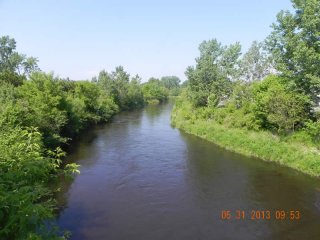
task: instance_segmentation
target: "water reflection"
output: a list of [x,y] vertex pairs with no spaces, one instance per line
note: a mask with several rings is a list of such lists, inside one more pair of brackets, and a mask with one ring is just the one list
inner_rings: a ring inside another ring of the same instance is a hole
[[[163,111],[163,105],[165,105],[165,103],[158,105],[150,105],[145,108],[145,116],[152,125],[154,122],[159,120],[158,118],[161,114]],[[172,104],[171,102],[170,104]]]
[[[150,106],[141,110],[122,113],[115,117],[112,123],[93,129],[85,135],[69,157],[69,161],[81,164],[81,174],[71,182],[60,181],[61,186],[65,186],[58,199],[63,207],[58,220],[60,226],[73,232],[73,239],[180,239],[301,239],[303,235],[312,239],[319,234],[319,210],[316,206],[319,201],[320,186],[318,181],[289,169],[226,151],[202,139],[179,131],[170,126],[170,112],[173,104]],[[220,216],[222,210],[272,210],[279,208],[286,210],[299,209],[303,214],[301,221],[253,221],[248,219],[223,221]]]

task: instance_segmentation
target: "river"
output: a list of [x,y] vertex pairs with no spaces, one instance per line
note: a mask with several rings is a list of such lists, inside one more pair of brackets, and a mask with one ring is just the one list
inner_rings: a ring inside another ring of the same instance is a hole
[[141,240],[161,240],[256,239],[320,239],[320,181],[285,167],[232,153],[202,139],[182,132],[170,126],[170,115],[172,103],[156,106],[149,106],[141,110],[119,113],[111,123],[96,127],[82,134],[80,140],[76,141],[68,157],[68,162],[75,162],[81,165],[81,173],[72,180],[61,180],[61,191],[57,197],[60,209],[57,219],[59,227],[72,231],[72,239]]

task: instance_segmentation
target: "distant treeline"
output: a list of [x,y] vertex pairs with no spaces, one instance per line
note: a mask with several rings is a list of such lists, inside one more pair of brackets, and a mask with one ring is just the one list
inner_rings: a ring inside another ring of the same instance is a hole
[[71,138],[82,130],[90,125],[102,122],[107,122],[119,111],[135,109],[142,107],[146,104],[164,102],[171,95],[178,95],[180,90],[179,83],[179,78],[172,76],[159,79],[152,78],[146,83],[142,83],[139,75],[132,77],[121,67],[117,67],[113,72],[109,73],[103,70],[90,81],[72,81],[68,79],[62,79],[40,71],[35,58],[26,56],[15,51],[16,43],[14,39],[6,36],[0,38],[0,239],[54,239],[59,238],[58,229],[47,220],[52,218],[55,204],[48,186],[49,182],[54,180],[59,174],[65,174],[72,175],[78,172],[76,164],[69,164],[62,168],[62,160],[65,153],[61,150],[62,146],[69,143]]
[[[247,52],[242,54],[239,42],[225,47],[215,39],[202,42],[199,47],[200,55],[196,60],[195,66],[188,67],[186,71],[187,81],[187,87],[180,96],[173,114],[173,121],[178,127],[211,140],[230,149],[270,160],[277,161],[313,175],[320,175],[320,115],[319,108],[320,86],[320,0],[301,1],[293,0],[294,13],[282,10],[277,16],[277,22],[272,25],[273,31],[263,43],[254,42]],[[288,145],[298,147],[293,152]],[[255,137],[248,141],[250,134]],[[299,155],[304,152],[304,159]],[[262,134],[259,141],[258,133]]]

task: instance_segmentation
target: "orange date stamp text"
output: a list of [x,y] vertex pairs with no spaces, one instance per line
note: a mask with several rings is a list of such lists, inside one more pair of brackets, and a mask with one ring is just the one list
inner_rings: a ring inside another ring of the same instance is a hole
[[220,214],[220,219],[223,220],[247,220],[245,219],[254,220],[287,220],[296,221],[301,219],[301,212],[298,210],[284,210],[280,209],[278,210],[226,210],[222,210]]

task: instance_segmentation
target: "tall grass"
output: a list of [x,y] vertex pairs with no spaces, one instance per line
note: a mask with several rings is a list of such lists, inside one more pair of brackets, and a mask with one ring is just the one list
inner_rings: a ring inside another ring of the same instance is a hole
[[208,140],[228,150],[243,154],[244,155],[256,157],[266,161],[273,161],[292,168],[307,174],[318,177],[320,176],[320,152],[315,148],[306,146],[302,143],[294,142],[290,142],[283,140],[269,132],[263,131],[252,131],[244,129],[231,128],[215,122],[211,120],[197,119],[189,106],[182,106],[178,104],[174,108],[171,117],[171,121],[172,125],[186,132]]

